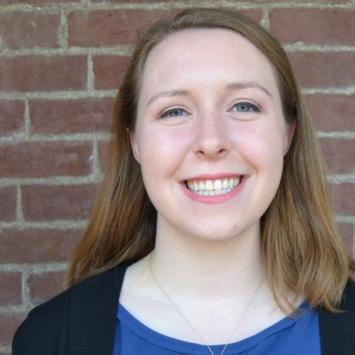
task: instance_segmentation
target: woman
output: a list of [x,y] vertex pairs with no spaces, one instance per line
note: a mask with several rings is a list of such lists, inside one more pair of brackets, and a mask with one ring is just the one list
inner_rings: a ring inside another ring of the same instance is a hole
[[324,169],[309,116],[304,106],[288,61],[280,45],[261,27],[233,10],[195,9],[182,12],[173,19],[154,24],[138,41],[117,98],[110,162],[87,229],[75,253],[67,277],[70,289],[32,311],[14,337],[14,354],[254,354],[352,354],[355,346],[353,331],[355,324],[355,285],[349,278],[355,267],[354,261],[347,254],[335,227],[328,198]]

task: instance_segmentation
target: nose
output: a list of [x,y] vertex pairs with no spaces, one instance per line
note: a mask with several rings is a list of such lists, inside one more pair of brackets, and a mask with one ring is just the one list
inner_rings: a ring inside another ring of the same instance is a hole
[[215,117],[208,117],[210,118],[201,119],[195,127],[196,131],[195,139],[194,144],[194,151],[197,156],[201,159],[212,160],[218,160],[224,158],[228,153],[230,149],[230,146],[226,129],[223,124],[223,119]]

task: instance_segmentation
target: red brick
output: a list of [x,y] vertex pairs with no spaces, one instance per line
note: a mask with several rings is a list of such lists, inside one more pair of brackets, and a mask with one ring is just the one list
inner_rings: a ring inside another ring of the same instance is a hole
[[57,32],[60,22],[59,15],[22,12],[13,12],[11,13],[4,13],[0,14],[0,35],[2,39],[2,44],[4,48],[17,49],[22,48],[45,47],[58,47]]
[[82,90],[86,88],[86,81],[87,71],[86,58],[83,56],[47,56],[35,55],[33,56],[23,56],[0,59],[0,91],[17,91],[21,92],[34,91],[77,90]]
[[17,100],[0,100],[0,136],[4,136],[21,131],[24,127],[24,114],[25,106],[23,101]]
[[311,88],[334,87],[340,87],[353,86],[355,79],[355,54],[350,52],[294,52],[289,54],[289,56],[294,68],[298,79],[302,87]]
[[8,229],[2,228],[0,232],[0,263],[34,263],[57,262],[67,261],[72,253],[76,244],[77,243],[82,232],[80,229],[71,230],[41,229],[23,229],[19,230],[15,229]]
[[0,146],[0,176],[5,177],[37,177],[60,176],[75,176],[86,175],[91,172],[91,164],[90,159],[92,152],[91,144],[87,143],[65,142],[25,142],[27,143],[9,144]]
[[349,183],[345,183],[337,185],[331,185],[335,211],[339,214],[346,215],[355,215],[355,184]]
[[128,57],[117,56],[107,55],[102,55],[100,56],[93,56],[93,62],[94,66],[93,66],[95,78],[95,85],[94,85],[96,89],[117,89],[120,81],[125,70],[127,66],[128,61]]
[[70,13],[68,17],[69,45],[74,46],[115,46],[119,44],[125,44],[132,43],[135,39],[137,29],[169,15],[169,12],[157,10],[97,10],[88,12],[77,11]]
[[104,171],[107,165],[109,156],[109,152],[110,142],[108,141],[101,141],[98,146],[99,164],[101,172],[105,172]]
[[346,248],[350,255],[352,252],[354,244],[354,228],[352,224],[348,224],[340,223],[338,225],[338,229],[340,233],[343,238]]
[[[120,10],[112,9],[110,10],[99,10],[87,12],[78,11],[70,13],[68,17],[69,41],[70,46],[115,46],[119,44],[131,44],[136,38],[137,30],[141,29],[163,18],[171,18],[181,10],[172,9],[171,11],[155,10]],[[257,21],[261,19],[261,10],[242,10],[244,14]]]
[[321,138],[320,142],[323,153],[325,156],[328,167],[329,173],[334,174],[352,174],[355,170],[355,140],[349,140],[330,138]]
[[22,313],[12,313],[8,312],[10,313],[1,313],[0,316],[0,344],[3,346],[10,346],[14,335],[16,330],[20,324],[25,318],[26,315]]
[[280,41],[289,43],[301,41],[305,43],[327,44],[334,45],[355,45],[355,20],[354,22],[355,11],[350,9],[342,9],[338,8],[328,9],[311,8],[307,9],[297,8],[295,9],[273,9],[270,15],[271,31]]
[[21,272],[0,272],[0,291],[1,289],[0,298],[0,305],[2,306],[15,305],[21,302]]
[[34,100],[30,102],[30,111],[32,132],[39,133],[77,133],[102,131],[106,132],[110,130],[113,116],[114,98],[85,98],[87,99],[67,100]]
[[306,95],[305,98],[315,122],[316,129],[324,131],[341,131],[346,130],[351,131],[355,131],[355,95],[317,94],[312,95]]
[[16,218],[16,208],[17,194],[16,187],[2,187],[4,188],[0,188],[0,221],[8,221],[15,220]]
[[95,195],[96,189],[94,184],[86,184],[84,185],[75,185],[53,186],[44,185],[24,186],[22,188],[22,195],[23,215],[26,220],[39,221],[69,219],[83,219],[88,217]]
[[64,290],[64,281],[63,283],[64,272],[58,271],[54,272],[49,272],[38,274],[32,274],[29,279],[30,294],[33,303],[36,304],[42,303],[47,300],[51,298],[59,293]]

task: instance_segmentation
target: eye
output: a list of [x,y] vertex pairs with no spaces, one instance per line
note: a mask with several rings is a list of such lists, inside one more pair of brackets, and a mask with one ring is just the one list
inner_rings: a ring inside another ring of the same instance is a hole
[[168,110],[167,110],[162,113],[159,117],[162,118],[177,117],[184,116],[188,115],[188,112],[185,110],[181,108],[173,108]]
[[255,105],[249,102],[240,102],[233,105],[232,111],[241,112],[260,112],[260,109]]

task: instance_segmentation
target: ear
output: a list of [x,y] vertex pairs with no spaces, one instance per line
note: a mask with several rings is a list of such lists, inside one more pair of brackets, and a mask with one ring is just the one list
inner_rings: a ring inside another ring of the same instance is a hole
[[131,146],[133,153],[134,156],[137,162],[140,163],[140,155],[139,148],[137,142],[136,136],[134,132],[129,132],[129,137]]
[[291,145],[295,132],[297,125],[296,121],[292,123],[287,125],[286,131],[284,139],[283,150],[284,156],[286,155]]

